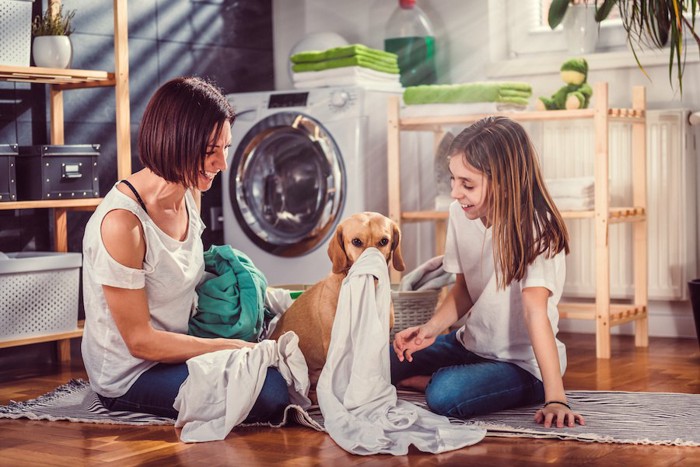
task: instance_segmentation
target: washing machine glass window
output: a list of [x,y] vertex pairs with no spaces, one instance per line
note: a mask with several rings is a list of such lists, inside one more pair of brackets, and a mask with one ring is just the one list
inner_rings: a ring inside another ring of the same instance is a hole
[[335,228],[345,201],[345,171],[341,152],[330,133],[314,118],[299,112],[281,112],[269,116],[254,125],[246,134],[235,150],[229,180],[231,204],[236,217],[249,239],[269,253],[285,257],[301,256],[317,248]]

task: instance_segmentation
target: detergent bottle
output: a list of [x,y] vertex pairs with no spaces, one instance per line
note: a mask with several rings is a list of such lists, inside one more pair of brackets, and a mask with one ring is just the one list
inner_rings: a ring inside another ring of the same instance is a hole
[[401,74],[401,83],[404,87],[422,84],[435,84],[437,80],[437,74],[435,58],[435,38],[431,22],[422,10],[416,4],[416,0],[398,0],[398,6],[387,22],[385,31],[384,50],[398,55],[398,62]]

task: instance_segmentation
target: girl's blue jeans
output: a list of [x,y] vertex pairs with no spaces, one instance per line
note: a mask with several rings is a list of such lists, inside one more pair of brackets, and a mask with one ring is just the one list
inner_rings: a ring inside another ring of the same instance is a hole
[[[177,418],[178,412],[172,407],[180,387],[188,375],[187,363],[173,364],[159,363],[142,374],[124,395],[114,398],[99,397],[105,407],[113,411],[128,411],[146,413],[164,417]],[[244,423],[269,422],[276,423],[282,420],[284,410],[290,403],[288,391],[286,382],[276,368],[269,367],[262,390]]]
[[413,362],[400,362],[391,348],[391,380],[394,385],[411,376],[432,376],[426,388],[425,397],[429,408],[436,413],[457,418],[466,418],[510,408],[538,403],[544,401],[544,388],[542,382],[527,371],[511,363],[486,359],[467,350],[458,340],[455,331],[445,335],[440,335],[432,345],[413,354]]

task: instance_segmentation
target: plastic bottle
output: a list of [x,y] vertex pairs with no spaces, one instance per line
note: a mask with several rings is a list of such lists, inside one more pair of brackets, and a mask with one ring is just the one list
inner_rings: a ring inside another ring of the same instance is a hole
[[384,46],[384,50],[398,54],[399,67],[401,72],[401,82],[404,87],[422,84],[434,84],[438,81],[435,60],[435,38],[432,26],[429,20],[422,10],[416,5],[416,0],[398,0],[399,5],[390,17],[386,25]]

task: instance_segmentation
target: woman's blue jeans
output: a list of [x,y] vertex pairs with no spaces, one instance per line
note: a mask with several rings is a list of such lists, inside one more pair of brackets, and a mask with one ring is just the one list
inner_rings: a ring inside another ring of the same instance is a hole
[[510,408],[538,403],[544,401],[544,388],[542,382],[527,371],[511,363],[486,359],[466,350],[458,339],[455,331],[445,335],[440,335],[432,345],[413,354],[413,362],[400,362],[391,348],[391,380],[394,385],[411,376],[432,376],[425,391],[426,401],[432,411],[442,415],[458,418],[466,418]]
[[[173,408],[173,404],[182,384],[188,376],[188,371],[186,363],[174,364],[159,363],[142,374],[124,395],[114,398],[99,397],[105,407],[113,411],[128,411],[146,413],[164,417],[177,418],[178,412]],[[284,379],[276,368],[269,367],[262,390],[244,423],[268,422],[277,423],[282,420],[284,410],[290,403],[287,385]]]

